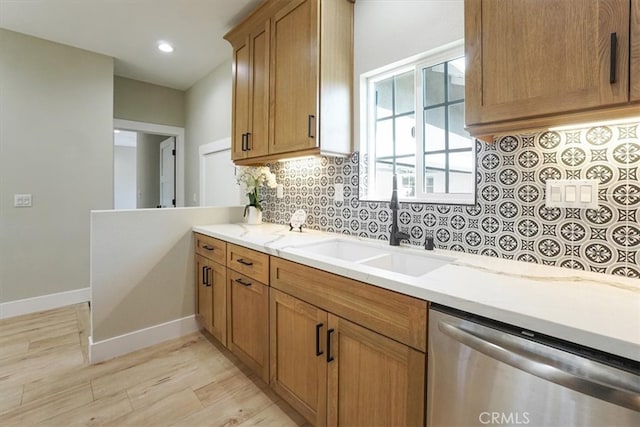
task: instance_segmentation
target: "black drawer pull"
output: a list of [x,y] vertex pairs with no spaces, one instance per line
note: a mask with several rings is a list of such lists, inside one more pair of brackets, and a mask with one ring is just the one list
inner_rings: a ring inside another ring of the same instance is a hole
[[327,357],[326,359],[327,363],[333,362],[334,358],[331,354],[331,337],[334,331],[333,327],[327,331]]
[[248,134],[244,133],[243,132],[241,139],[242,151],[247,151],[247,146],[246,135]]
[[201,247],[204,249],[209,251],[213,251],[215,248],[212,246],[205,244]]
[[316,325],[316,356],[319,356],[323,354],[323,352],[320,347],[320,331],[323,326],[323,323],[320,323]]
[[236,260],[238,261],[237,262],[243,265],[248,266],[252,266],[253,264],[253,262],[247,261],[241,258]]
[[613,32],[610,36],[610,84],[615,84],[617,79],[617,48],[617,33]]
[[241,279],[242,278],[238,278],[234,281],[244,286],[249,287],[253,284],[250,282],[246,282]]
[[206,286],[207,284],[207,266],[203,266],[202,269],[202,285]]
[[251,133],[247,132],[249,133],[246,133],[246,150],[249,151],[251,150],[250,143],[250,141]]

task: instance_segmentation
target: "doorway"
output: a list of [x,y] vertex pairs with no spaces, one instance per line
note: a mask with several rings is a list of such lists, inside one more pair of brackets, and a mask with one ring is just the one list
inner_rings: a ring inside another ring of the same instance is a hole
[[[119,133],[114,135],[114,209],[152,208],[161,207],[184,207],[184,128],[125,120],[114,119],[114,132],[118,129]],[[127,148],[118,145],[116,141],[121,134],[128,135],[131,142]],[[132,180],[131,163],[138,167]],[[123,179],[123,169],[126,173]]]

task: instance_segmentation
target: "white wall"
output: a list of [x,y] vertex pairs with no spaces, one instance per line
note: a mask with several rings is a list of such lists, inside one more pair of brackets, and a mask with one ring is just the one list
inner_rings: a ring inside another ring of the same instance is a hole
[[126,120],[181,127],[185,126],[185,92],[183,91],[123,77],[114,76],[114,118]]
[[199,162],[198,147],[231,136],[232,79],[232,70],[231,59],[229,59],[191,87],[186,93],[186,130],[185,189],[185,206],[199,206]]
[[150,209],[130,211],[97,211],[91,213],[91,241],[92,343],[105,353],[104,347],[109,347],[111,339],[194,315],[195,307],[195,280],[194,241],[192,235],[192,226],[218,223],[241,222],[243,207],[231,208],[196,208]]
[[118,146],[114,146],[114,209],[136,209],[136,147]]
[[[110,209],[113,205],[113,62],[112,58],[13,32],[0,29],[0,302],[13,301],[85,288],[89,285],[89,221],[91,209]],[[30,193],[33,197],[33,208],[13,208],[14,193]]]

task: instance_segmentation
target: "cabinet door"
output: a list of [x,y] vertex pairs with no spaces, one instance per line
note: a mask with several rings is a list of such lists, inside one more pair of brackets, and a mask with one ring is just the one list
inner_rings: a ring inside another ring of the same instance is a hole
[[211,326],[209,332],[225,346],[227,346],[227,298],[226,269],[223,265],[213,262],[209,263],[209,278],[210,284],[209,288],[211,292],[212,300]]
[[[465,5],[465,41],[467,70],[466,91],[466,125],[504,121],[586,109],[628,102],[629,80],[629,0],[587,0],[577,1],[553,0],[466,0]],[[613,33],[618,38],[615,53],[615,74],[611,80],[611,40]]]
[[318,0],[296,0],[290,2],[272,18],[271,35],[271,97],[272,109],[270,113],[271,128],[270,153],[281,153],[302,150],[316,147],[317,135],[318,72],[319,60],[318,25],[319,17]]
[[196,274],[197,278],[196,283],[196,319],[201,327],[210,332],[212,328],[213,298],[212,286],[210,284],[210,277],[209,266],[211,262],[205,258],[199,255],[196,255]]
[[228,288],[228,347],[233,353],[266,382],[269,380],[269,287],[255,280],[227,268]]
[[271,385],[274,390],[315,426],[326,426],[326,375],[327,371],[326,354],[326,347],[327,316],[326,312],[286,294],[271,288],[270,307],[270,319]]
[[249,114],[250,122],[246,139],[247,157],[267,156],[269,147],[268,140],[269,98],[269,23],[268,20],[264,27],[250,35],[250,61],[249,84]]
[[330,356],[328,366],[328,425],[351,426],[424,426],[425,378],[425,354],[336,316],[329,314],[329,345],[327,350]]
[[224,345],[227,346],[226,335],[227,326],[226,311],[226,268],[221,265],[196,254],[197,283],[196,281],[196,318],[200,325]]
[[631,101],[637,102],[640,101],[640,0],[631,0],[631,64],[630,68],[631,72],[630,78],[631,86]]
[[249,88],[250,66],[250,52],[249,37],[247,37],[244,44],[234,49],[233,68],[233,113],[232,136],[232,160],[242,159],[247,156],[246,143],[246,137],[249,127]]

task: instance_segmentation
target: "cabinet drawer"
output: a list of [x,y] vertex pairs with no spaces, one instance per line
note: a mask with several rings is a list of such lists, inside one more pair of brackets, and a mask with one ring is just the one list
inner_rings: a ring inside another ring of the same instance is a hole
[[271,286],[353,322],[426,353],[427,323],[427,302],[422,300],[292,262],[272,256],[271,263]]
[[195,252],[200,255],[218,263],[224,265],[226,260],[226,242],[204,235],[198,233],[194,233],[196,242]]
[[227,246],[227,267],[265,284],[269,284],[269,255],[229,243]]

